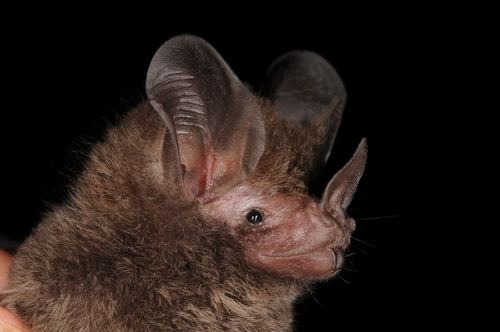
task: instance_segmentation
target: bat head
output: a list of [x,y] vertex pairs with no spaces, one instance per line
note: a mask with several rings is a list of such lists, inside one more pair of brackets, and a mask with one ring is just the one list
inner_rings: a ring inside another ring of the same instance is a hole
[[318,55],[310,52],[290,52],[281,57],[271,66],[268,79],[269,92],[266,101],[255,96],[236,76],[216,51],[202,39],[186,35],[173,38],[162,45],[153,58],[148,73],[146,87],[149,101],[166,125],[165,134],[161,151],[159,175],[166,186],[177,193],[180,199],[198,201],[207,222],[224,224],[241,245],[248,263],[264,271],[298,279],[320,279],[334,275],[343,265],[343,255],[355,226],[354,221],[346,212],[365,167],[367,148],[365,139],[360,143],[352,159],[331,179],[320,200],[310,197],[305,190],[305,182],[327,161],[340,122],[346,98],[345,90],[341,80],[331,65]]

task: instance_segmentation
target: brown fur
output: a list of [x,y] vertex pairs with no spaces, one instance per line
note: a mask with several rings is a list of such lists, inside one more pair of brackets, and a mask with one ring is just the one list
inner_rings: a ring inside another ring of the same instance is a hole
[[[223,226],[205,222],[196,204],[172,201],[170,188],[159,187],[152,171],[154,143],[163,133],[162,123],[146,102],[132,112],[117,126],[111,129],[105,141],[94,148],[85,170],[73,190],[67,203],[49,213],[17,253],[8,288],[2,295],[1,304],[18,313],[33,331],[107,331],[232,330],[251,331],[260,330],[273,331],[290,329],[292,320],[292,304],[302,287],[296,282],[252,270],[243,260],[239,246]],[[293,173],[282,182],[293,179]]]
[[306,185],[310,178],[317,168],[322,163],[317,160],[318,157],[324,157],[321,153],[319,156],[316,150],[318,146],[322,146],[329,129],[324,123],[334,123],[338,126],[340,123],[340,119],[333,121],[329,118],[331,114],[327,113],[323,115],[324,119],[320,114],[313,123],[307,126],[303,126],[293,121],[288,121],[280,117],[273,106],[266,100],[262,100],[263,105],[262,108],[265,118],[266,128],[266,148],[255,170],[250,177],[250,181],[254,181],[260,184],[267,184],[268,187],[274,187],[282,191],[291,191],[299,193],[307,191]]

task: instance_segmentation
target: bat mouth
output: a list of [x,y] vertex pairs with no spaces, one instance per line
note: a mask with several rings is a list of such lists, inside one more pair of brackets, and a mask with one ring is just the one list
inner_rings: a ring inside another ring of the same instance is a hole
[[286,255],[282,256],[274,255],[273,256],[259,255],[258,263],[266,267],[270,267],[275,271],[280,273],[289,274],[298,279],[310,279],[312,280],[327,279],[337,275],[341,270],[344,264],[345,258],[343,251],[339,248],[330,246],[320,248],[313,251],[309,251],[294,255]]
[[311,249],[307,250],[307,249],[303,251],[291,250],[283,252],[266,254],[262,254],[262,256],[270,258],[297,258],[310,255],[321,252],[330,251],[335,260],[338,255],[342,253],[345,248],[344,246],[333,245],[335,244],[331,243],[336,240],[329,240],[329,241],[318,246],[318,244]]
[[263,257],[270,258],[300,258],[309,256],[313,256],[316,254],[320,254],[326,251],[330,253],[333,264],[332,273],[336,273],[341,270],[343,266],[345,261],[345,257],[344,252],[341,248],[326,246],[327,247],[322,247],[318,249],[312,250],[306,252],[295,254],[273,255],[262,255]]

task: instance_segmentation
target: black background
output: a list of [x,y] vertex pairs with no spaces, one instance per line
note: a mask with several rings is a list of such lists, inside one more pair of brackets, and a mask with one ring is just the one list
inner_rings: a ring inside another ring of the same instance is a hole
[[362,329],[399,329],[398,316],[406,310],[398,301],[404,296],[399,273],[402,254],[398,240],[400,236],[400,217],[360,220],[361,219],[400,215],[400,139],[397,120],[401,107],[393,97],[399,84],[397,73],[405,68],[395,27],[386,27],[379,21],[351,21],[336,25],[333,13],[328,19],[290,20],[278,23],[273,17],[255,17],[250,25],[234,21],[219,28],[216,19],[205,24],[184,19],[172,20],[172,15],[163,21],[143,15],[141,19],[119,18],[98,20],[90,16],[79,18],[55,15],[37,20],[17,21],[4,31],[5,36],[2,66],[4,91],[1,126],[3,217],[0,223],[0,234],[19,241],[26,237],[49,204],[60,202],[64,198],[66,187],[78,173],[90,144],[103,135],[105,129],[144,96],[144,81],[150,58],[164,40],[181,33],[191,33],[203,37],[217,49],[241,79],[259,91],[268,66],[282,53],[295,49],[310,49],[322,55],[331,62],[344,80],[349,97],[342,125],[330,159],[321,175],[312,184],[312,193],[320,195],[329,178],[348,160],[362,137],[368,137],[369,153],[367,169],[349,211],[359,222],[352,248],[354,255],[350,256],[340,278],[316,285],[314,295],[301,299],[297,306],[296,321],[297,331],[354,331]]

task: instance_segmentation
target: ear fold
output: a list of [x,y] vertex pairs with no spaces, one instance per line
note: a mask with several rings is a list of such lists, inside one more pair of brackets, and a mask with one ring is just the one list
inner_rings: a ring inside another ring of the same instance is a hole
[[269,97],[277,109],[279,115],[310,133],[308,141],[301,142],[303,154],[306,160],[312,160],[310,169],[303,170],[307,173],[313,173],[327,161],[338,129],[341,121],[343,110],[347,97],[343,82],[332,66],[323,58],[316,53],[305,51],[295,51],[286,54],[277,59],[270,68],[268,78]]
[[186,191],[183,182],[183,170],[180,161],[179,147],[178,146],[175,130],[171,119],[167,117],[163,117],[162,119],[165,123],[165,131],[162,138],[158,141],[160,142],[158,154],[160,158],[161,172],[160,176],[163,184],[169,187],[169,192],[180,200],[185,200],[183,199],[191,200],[192,196],[191,192]]
[[367,157],[367,143],[365,137],[358,146],[354,155],[348,163],[339,171],[335,175],[328,184],[322,197],[321,208],[323,211],[335,216],[342,215],[349,205],[356,191],[357,186],[364,171]]
[[181,162],[185,170],[184,185],[197,197],[209,200],[228,189],[241,180],[254,169],[264,149],[265,139],[264,126],[258,103],[255,98],[234,74],[218,53],[206,41],[193,36],[185,35],[171,39],[163,44],[153,57],[147,76],[146,89],[150,103],[166,122],[171,121],[177,138]]

